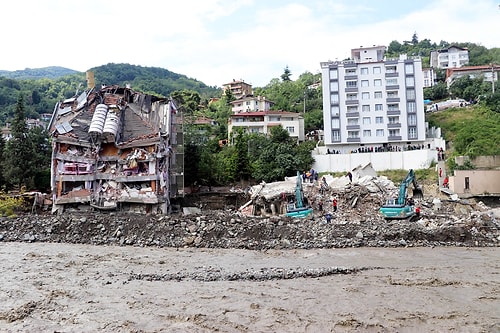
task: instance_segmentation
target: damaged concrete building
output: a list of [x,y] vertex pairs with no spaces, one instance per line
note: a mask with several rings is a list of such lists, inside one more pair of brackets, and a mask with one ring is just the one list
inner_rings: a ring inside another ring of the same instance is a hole
[[98,90],[93,88],[56,104],[48,129],[51,133],[52,141],[51,181],[53,205],[52,212],[62,212],[68,206],[87,206],[102,210],[124,210],[155,214],[168,214],[175,206],[175,199],[183,196],[183,138],[181,117],[173,100],[136,92],[127,87],[105,86]]

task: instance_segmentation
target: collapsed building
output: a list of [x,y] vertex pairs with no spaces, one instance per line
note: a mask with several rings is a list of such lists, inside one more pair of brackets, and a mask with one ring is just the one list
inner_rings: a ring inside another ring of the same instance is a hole
[[71,98],[56,104],[48,129],[52,138],[51,183],[52,192],[53,212],[63,212],[66,206],[87,205],[100,210],[126,210],[156,214],[167,214],[173,210],[175,199],[183,196],[184,183],[183,174],[183,138],[181,117],[173,100],[136,92],[127,87],[111,86],[104,86],[99,90],[93,88]]

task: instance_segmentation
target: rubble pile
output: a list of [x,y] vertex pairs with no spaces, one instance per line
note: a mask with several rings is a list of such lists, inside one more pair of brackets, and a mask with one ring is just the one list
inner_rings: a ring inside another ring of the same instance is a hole
[[[354,174],[352,181],[348,178],[327,176],[322,180],[303,183],[304,196],[313,210],[313,214],[305,218],[288,217],[280,211],[295,192],[296,177],[270,184],[258,184],[245,192],[248,199],[245,204],[238,208],[228,205],[226,209],[212,210],[207,206],[200,203],[200,207],[184,207],[183,212],[166,215],[149,215],[109,211],[69,210],[59,215],[29,215],[0,219],[0,241],[43,242],[57,242],[102,245],[175,247],[233,248],[263,250],[269,249],[369,247],[444,246],[500,246],[500,208],[491,208],[479,201],[450,198],[447,194],[441,193],[437,185],[424,186],[424,197],[415,203],[421,208],[421,216],[407,220],[385,220],[378,210],[388,197],[397,196],[398,188],[385,177],[379,177],[366,170]],[[338,209],[334,211],[332,204],[333,197],[337,199]],[[332,218],[329,223],[324,216],[331,213]],[[328,186],[320,187],[324,180]]]
[[[153,215],[132,214],[128,213],[69,212],[62,215],[28,215],[15,218],[3,218],[0,222],[0,241],[78,243],[82,244],[136,246],[179,247],[233,248],[260,250],[271,249],[294,249],[359,247],[442,246],[498,246],[500,242],[500,233],[498,211],[489,210],[480,204],[442,201],[439,210],[435,210],[434,206],[424,207],[420,220],[414,221],[387,221],[377,215],[374,203],[365,204],[361,198],[357,203],[370,209],[366,212],[357,206],[352,209],[341,206],[330,223],[326,223],[324,216],[318,212],[305,219],[292,218],[281,215],[266,217],[246,216],[234,210],[220,211],[205,211],[193,214]],[[359,193],[354,189],[346,193],[346,198],[354,193]]]

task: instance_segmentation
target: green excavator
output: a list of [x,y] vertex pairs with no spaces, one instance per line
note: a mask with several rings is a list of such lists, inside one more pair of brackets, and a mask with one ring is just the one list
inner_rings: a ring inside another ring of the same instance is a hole
[[304,218],[312,214],[314,210],[309,206],[304,205],[304,199],[302,187],[302,180],[299,170],[297,176],[295,192],[295,202],[288,204],[287,209],[286,216],[300,218]]
[[[419,199],[423,198],[423,190],[417,183],[414,170],[410,169],[407,175],[400,185],[399,190],[398,198],[388,198],[385,204],[379,210],[386,220],[395,219],[409,219],[419,214],[419,208],[415,206],[414,199]],[[408,198],[408,187],[413,184],[412,196]]]

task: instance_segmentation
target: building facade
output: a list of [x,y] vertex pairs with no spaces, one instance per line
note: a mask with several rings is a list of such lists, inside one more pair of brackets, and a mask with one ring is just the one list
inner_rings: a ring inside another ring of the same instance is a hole
[[472,79],[479,77],[483,77],[484,82],[491,82],[493,92],[495,84],[498,80],[498,71],[500,71],[500,66],[492,64],[490,65],[466,66],[459,68],[451,68],[447,69],[446,74],[446,82],[448,89],[452,85],[455,80],[459,78],[464,76],[468,76]]
[[423,146],[426,138],[423,93],[423,76],[421,60],[418,56],[410,58],[404,55],[394,59],[385,59],[385,46],[374,46],[372,47],[354,49],[350,52],[352,60],[321,62],[323,97],[324,135],[325,145],[329,150],[342,153],[388,151],[396,151]]
[[82,206],[86,205],[101,210],[130,210],[146,213],[169,213],[172,207],[171,199],[183,196],[184,184],[183,133],[179,115],[174,101],[136,92],[130,89],[116,86],[108,86],[98,90],[92,88],[71,99],[56,104],[51,121],[48,127],[52,137],[51,181],[53,205],[53,212],[62,212],[66,207],[75,205]]
[[246,95],[242,97],[231,102],[232,108],[233,113],[245,112],[266,111],[270,110],[274,103],[263,96]]
[[244,128],[247,133],[257,133],[267,135],[269,135],[271,127],[280,126],[287,130],[291,138],[295,138],[299,142],[304,141],[305,137],[304,130],[304,119],[300,114],[292,112],[276,111],[272,111],[241,112],[231,115],[228,121],[228,132],[229,138],[236,127]]
[[468,49],[455,46],[450,46],[450,47],[438,50],[431,51],[430,56],[430,66],[436,68],[444,69],[451,68],[458,68],[468,64],[469,58]]
[[243,80],[234,80],[233,78],[233,81],[225,84],[223,84],[223,94],[227,93],[226,92],[226,91],[230,91],[233,97],[237,99],[247,95],[251,95],[253,94],[252,89],[252,85],[244,82]]

